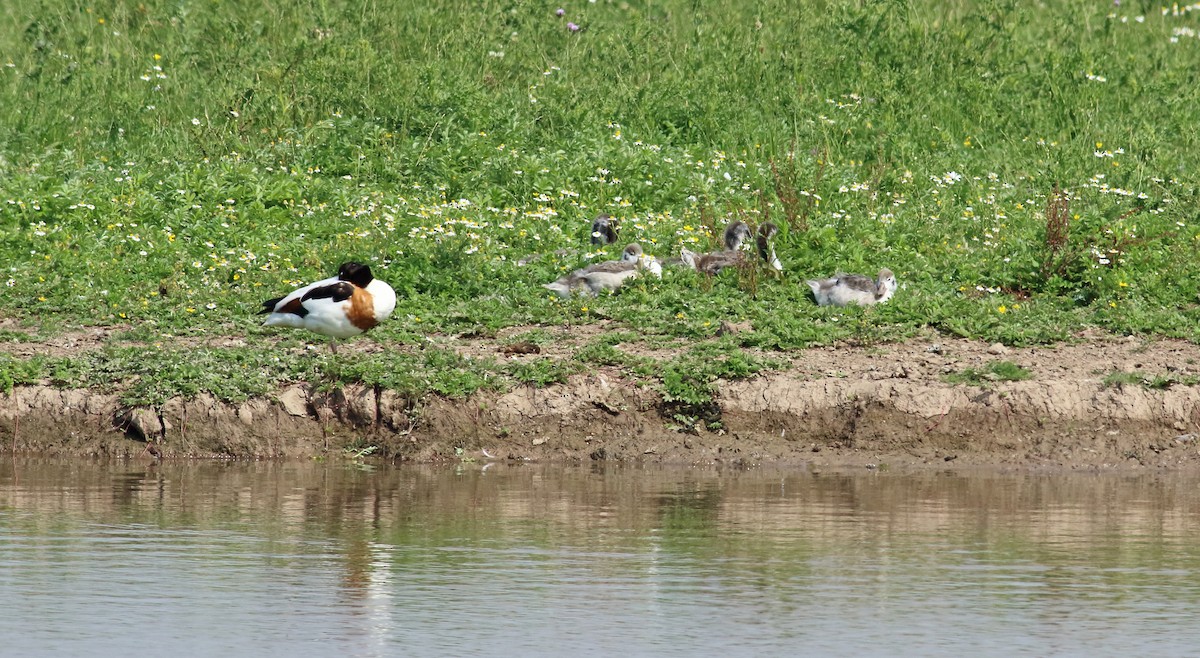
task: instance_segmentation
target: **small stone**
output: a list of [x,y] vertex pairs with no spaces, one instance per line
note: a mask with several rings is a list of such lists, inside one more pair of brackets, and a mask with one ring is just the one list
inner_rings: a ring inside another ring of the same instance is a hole
[[501,346],[498,351],[508,356],[517,355],[540,354],[541,351],[538,345],[530,341],[521,341]]
[[140,408],[132,411],[129,416],[129,424],[131,429],[144,441],[150,441],[162,435],[163,431],[163,426],[157,414],[150,409]]
[[750,321],[745,321],[737,323],[733,323],[722,319],[716,333],[717,337],[726,335],[743,333],[748,332],[752,332],[752,325]]
[[545,444],[548,440],[542,437],[538,437],[533,439],[532,440],[532,446],[539,446]]
[[291,387],[281,393],[278,397],[278,401],[283,408],[289,415],[299,417],[304,417],[308,415],[308,405],[306,397],[300,387]]
[[941,343],[934,343],[926,347],[926,352],[939,355],[944,353],[944,349]]
[[1007,347],[1002,344],[997,342],[998,343],[994,343],[988,347],[987,352],[992,355],[1004,355],[1008,354],[1009,350]]

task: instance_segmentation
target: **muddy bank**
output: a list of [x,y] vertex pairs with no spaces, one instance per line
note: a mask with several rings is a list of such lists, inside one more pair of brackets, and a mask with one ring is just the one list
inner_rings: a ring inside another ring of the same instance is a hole
[[[1112,372],[1170,374],[1183,382],[1196,373],[1200,347],[1187,343],[1092,336],[1069,346],[1012,350],[973,342],[932,338],[870,348],[828,347],[793,354],[790,369],[742,381],[719,382],[715,404],[693,409],[665,403],[655,391],[604,370],[541,389],[524,387],[502,394],[483,394],[462,400],[405,398],[393,392],[353,386],[328,393],[297,385],[241,404],[227,404],[206,395],[170,401],[160,409],[125,409],[114,395],[41,386],[19,387],[0,399],[0,446],[9,451],[148,458],[153,451],[164,457],[294,458],[334,455],[373,446],[376,458],[425,461],[448,459],[579,460],[643,460],[679,463],[794,463],[879,465],[938,464],[1200,467],[1200,386],[1177,384],[1161,390],[1136,384],[1104,385]],[[1029,381],[949,384],[944,375],[1003,359],[1030,370]]]

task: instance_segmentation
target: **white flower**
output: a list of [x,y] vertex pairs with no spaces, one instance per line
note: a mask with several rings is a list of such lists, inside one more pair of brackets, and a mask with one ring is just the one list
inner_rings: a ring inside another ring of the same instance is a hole
[[194,117],[191,120],[192,125],[197,126],[199,126],[201,123],[200,119]]

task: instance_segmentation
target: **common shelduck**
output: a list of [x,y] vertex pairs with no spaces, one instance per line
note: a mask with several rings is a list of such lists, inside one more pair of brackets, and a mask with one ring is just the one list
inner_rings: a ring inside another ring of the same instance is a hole
[[[737,265],[745,261],[745,254],[742,250],[742,246],[751,233],[745,222],[737,221],[727,226],[723,236],[725,250],[698,255],[686,250],[681,255],[682,261],[703,273],[715,275],[725,268]],[[782,271],[782,265],[776,255],[771,240],[778,232],[778,228],[771,222],[766,222],[759,227],[756,239],[758,254],[767,265],[777,271]]]
[[656,276],[662,276],[662,267],[654,257],[646,255],[640,245],[633,243],[624,249],[621,259],[601,262],[576,270],[570,274],[543,286],[562,297],[569,297],[574,291],[593,296],[604,290],[614,290],[620,287],[625,280],[636,276],[643,271],[648,271]]
[[869,305],[885,302],[891,298],[897,289],[897,281],[891,269],[884,268],[879,271],[878,279],[873,280],[866,275],[841,273],[829,278],[807,281],[818,305],[847,306],[852,304]]
[[612,217],[606,213],[600,213],[593,219],[591,229],[591,243],[594,245],[608,245],[618,240],[619,220]]
[[373,277],[369,266],[355,262],[345,262],[339,268],[337,276],[312,283],[283,296],[265,301],[259,314],[268,314],[263,326],[281,326],[305,329],[331,337],[331,350],[336,352],[335,340],[349,338],[365,332],[389,317],[396,305],[396,292],[386,283]]

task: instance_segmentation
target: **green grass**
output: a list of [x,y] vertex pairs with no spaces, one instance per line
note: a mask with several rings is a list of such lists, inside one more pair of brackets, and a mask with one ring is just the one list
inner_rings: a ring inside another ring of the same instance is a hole
[[[926,326],[953,335],[1026,346],[1066,339],[1083,327],[1200,340],[1200,223],[1196,215],[1200,97],[1200,11],[1069,0],[1035,8],[1007,1],[840,3],[805,9],[784,0],[636,3],[571,0],[560,19],[551,5],[506,0],[448,3],[376,2],[224,3],[176,1],[73,3],[15,0],[0,7],[0,103],[13,116],[0,126],[0,316],[45,337],[82,325],[128,326],[132,341],[220,335],[246,336],[248,347],[192,359],[181,350],[153,348],[146,360],[123,355],[121,343],[68,367],[120,380],[133,401],[203,390],[235,398],[302,376],[456,395],[513,381],[546,384],[597,364],[622,367],[685,401],[704,397],[714,378],[757,372],[736,357],[737,347],[788,350],[848,340],[866,344],[909,337]],[[753,322],[711,373],[687,352],[649,366],[591,344],[572,361],[509,366],[406,352],[314,368],[274,356],[253,313],[261,300],[330,273],[351,257],[369,262],[401,295],[397,312],[372,334],[384,345],[416,345],[428,334],[494,334],[511,326],[574,326],[605,320],[641,341],[708,339],[723,320]],[[659,257],[710,247],[729,218],[777,222],[784,276],[729,271],[713,279],[674,270],[595,300],[556,300],[539,286],[603,253],[587,244],[588,220],[601,210],[623,219],[622,243],[637,240]],[[893,301],[870,310],[817,308],[802,280],[843,270],[873,273],[886,265],[903,285]],[[49,366],[4,357],[0,385],[26,382]],[[144,383],[149,365],[168,373],[165,384]],[[0,340],[25,340],[6,326]]]
[[1140,386],[1152,390],[1165,390],[1175,385],[1193,386],[1200,383],[1200,378],[1192,376],[1185,376],[1174,373],[1150,374],[1139,371],[1113,371],[1104,377],[1102,381],[1104,387],[1108,388],[1113,387],[1120,389],[1126,386]]
[[1029,371],[1018,365],[1008,361],[993,361],[980,368],[966,368],[959,372],[946,375],[945,380],[951,383],[959,383],[977,386],[984,386],[990,383],[1020,381],[1029,379],[1033,376]]

